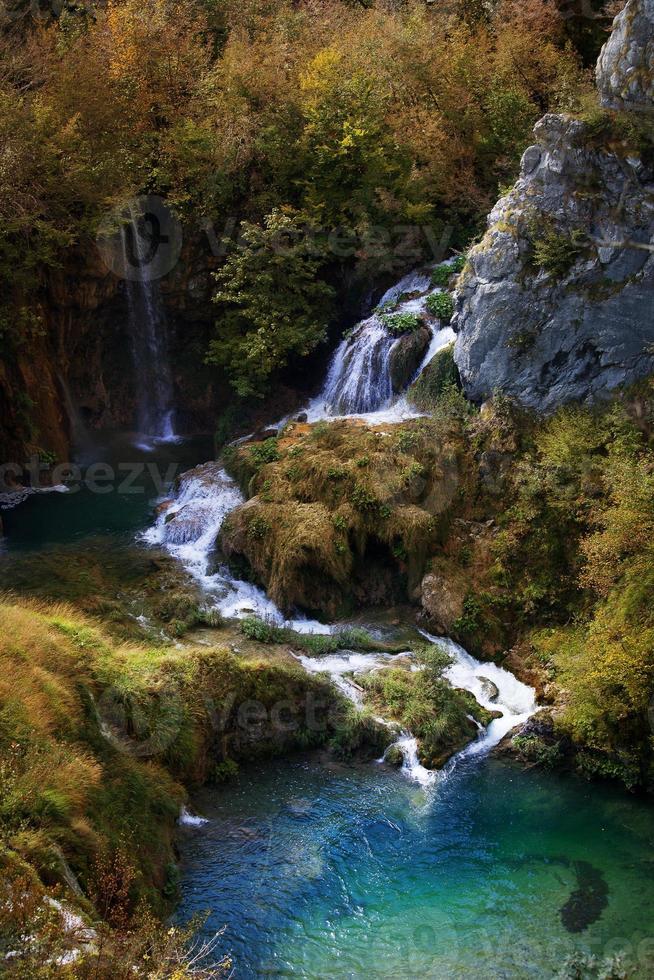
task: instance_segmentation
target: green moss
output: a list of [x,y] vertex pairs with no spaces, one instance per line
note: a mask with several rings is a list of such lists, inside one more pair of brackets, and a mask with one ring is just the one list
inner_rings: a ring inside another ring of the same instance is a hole
[[[460,379],[453,355],[454,347],[451,345],[436,353],[409,390],[408,397],[411,403],[421,410],[426,411],[432,411],[436,410],[441,400],[446,397],[454,389],[460,389]],[[403,438],[412,438],[411,433],[407,433]]]
[[422,649],[418,654],[424,669],[416,672],[395,668],[388,668],[357,678],[366,692],[366,699],[374,708],[415,734],[419,742],[419,753],[422,763],[431,768],[441,767],[452,754],[477,736],[477,728],[469,719],[470,702],[466,696],[452,688],[442,677],[442,672],[449,662],[448,656],[436,647]]

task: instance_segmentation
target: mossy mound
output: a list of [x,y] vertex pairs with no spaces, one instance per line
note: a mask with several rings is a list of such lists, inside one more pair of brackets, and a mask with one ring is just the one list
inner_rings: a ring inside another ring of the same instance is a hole
[[261,463],[262,444],[244,444],[228,454],[227,465],[249,492],[251,500],[230,514],[221,531],[221,546],[228,557],[246,557],[257,580],[265,585],[274,601],[287,610],[295,605],[333,617],[346,600],[370,604],[404,601],[419,582],[427,554],[435,546],[459,487],[460,428],[453,424],[421,419],[404,424],[368,428],[353,421],[290,426],[266,451],[270,461]]
[[438,404],[439,400],[451,390],[460,390],[461,386],[459,374],[453,355],[454,345],[450,345],[438,352],[426,366],[408,391],[408,399],[418,409],[424,411],[432,411]]
[[[441,768],[451,756],[478,737],[478,728],[472,718],[476,718],[483,724],[487,724],[493,715],[482,709],[470,694],[453,688],[441,675],[449,660],[447,656],[434,648],[426,648],[418,654],[424,669],[416,671],[390,667],[359,677],[359,681],[366,693],[366,702],[376,711],[412,732],[418,740],[419,757],[422,764],[431,769]],[[390,764],[398,764],[391,754]]]

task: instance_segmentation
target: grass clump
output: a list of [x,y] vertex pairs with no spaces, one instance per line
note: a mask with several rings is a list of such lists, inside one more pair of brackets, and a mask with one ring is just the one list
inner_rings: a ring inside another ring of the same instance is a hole
[[278,439],[272,436],[263,442],[255,444],[250,449],[250,458],[253,465],[257,470],[269,463],[275,462],[280,459],[278,447]]
[[429,768],[439,768],[457,751],[462,748],[477,736],[477,727],[469,718],[471,703],[465,693],[454,690],[443,677],[443,672],[450,662],[449,656],[437,647],[425,647],[418,650],[417,655],[423,669],[416,672],[398,668],[386,668],[358,678],[375,710],[383,713],[404,728],[411,730],[418,739],[420,761]]

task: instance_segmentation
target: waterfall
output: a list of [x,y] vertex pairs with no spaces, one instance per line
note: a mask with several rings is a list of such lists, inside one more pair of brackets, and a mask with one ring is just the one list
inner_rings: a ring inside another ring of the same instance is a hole
[[[417,740],[410,731],[404,730],[393,744],[401,751],[403,759],[402,770],[409,779],[424,786],[428,786],[447,776],[465,757],[486,755],[508,732],[522,724],[537,710],[534,690],[521,682],[509,672],[492,663],[478,661],[452,640],[433,636],[423,631],[419,631],[428,641],[444,649],[453,660],[443,674],[453,687],[470,691],[479,704],[489,710],[501,712],[501,717],[492,720],[486,729],[482,727],[478,738],[452,757],[445,768],[440,771],[429,770],[420,763]],[[336,686],[360,709],[363,705],[362,690],[355,680],[357,676],[391,666],[396,658],[412,656],[410,652],[394,655],[380,653],[343,653],[320,657],[296,656],[310,673],[327,672]],[[498,692],[489,696],[488,681]],[[378,717],[380,723],[391,726],[389,721]],[[411,669],[416,670],[422,669],[415,663]]]
[[308,415],[310,422],[327,417],[384,413],[380,420],[398,418],[413,414],[403,397],[395,402],[390,368],[392,351],[402,340],[390,331],[384,321],[385,314],[413,314],[421,317],[431,333],[431,340],[417,372],[416,377],[438,351],[453,342],[455,335],[451,328],[445,327],[427,312],[428,295],[442,291],[431,286],[430,275],[421,272],[408,274],[384,294],[372,315],[357,325],[347,338],[342,339],[333,356],[322,392],[309,406]]
[[152,245],[148,233],[149,228],[143,216],[132,207],[130,211],[130,220],[121,229],[121,244],[125,269],[133,274],[125,280],[128,305],[128,326],[137,393],[137,430],[147,441],[169,441],[174,439],[173,383],[169,360],[167,320],[159,286],[147,273],[152,260]]
[[231,511],[244,502],[244,498],[235,482],[217,462],[209,462],[184,473],[180,478],[175,495],[160,512],[154,525],[143,533],[142,537],[147,543],[161,546],[180,561],[201,587],[210,607],[226,618],[255,615],[277,625],[287,625],[299,632],[329,633],[329,627],[302,617],[286,621],[282,613],[262,589],[253,584],[236,578],[216,552],[217,539],[224,520]]
[[[178,559],[199,583],[209,603],[225,617],[240,617],[253,614],[279,625],[285,624],[299,632],[328,633],[331,627],[305,618],[287,620],[261,588],[235,578],[215,550],[222,523],[230,512],[245,501],[237,485],[217,462],[208,462],[182,475],[173,498],[161,509],[156,522],[142,537],[149,543],[162,546]],[[428,641],[445,648],[453,660],[444,675],[454,686],[470,691],[482,706],[502,713],[466,748],[454,756],[442,772],[429,771],[419,761],[418,742],[410,731],[401,731],[395,744],[403,755],[402,771],[414,781],[426,787],[445,777],[462,758],[488,753],[510,730],[525,722],[536,710],[535,692],[502,668],[476,660],[453,641],[420,631]],[[384,405],[392,406],[386,416],[396,420],[405,409],[400,398],[393,406],[388,360],[396,339],[387,329],[379,312],[362,322],[336,349],[322,393],[307,409],[310,422],[335,414],[365,414],[368,419],[378,418]],[[454,340],[453,331],[427,315],[426,300],[431,293],[441,291],[432,287],[430,277],[421,273],[405,277],[384,295],[380,305],[398,312],[424,315],[432,337],[415,376],[419,375],[434,355]],[[343,651],[338,654],[320,657],[296,656],[308,672],[327,672],[337,687],[360,709],[363,704],[362,689],[355,681],[356,676],[392,665],[394,655]],[[378,717],[379,722],[390,727],[392,722]]]

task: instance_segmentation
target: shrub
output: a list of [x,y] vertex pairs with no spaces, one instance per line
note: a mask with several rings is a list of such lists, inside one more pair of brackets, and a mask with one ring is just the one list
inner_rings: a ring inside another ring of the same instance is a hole
[[574,229],[570,235],[558,232],[551,223],[545,219],[544,226],[538,223],[539,219],[533,218],[530,224],[529,229],[533,250],[533,264],[556,278],[562,278],[567,274],[583,252],[587,241],[587,236],[581,229]]
[[415,331],[421,326],[421,318],[416,314],[404,312],[405,313],[387,314],[383,314],[380,318],[385,327],[394,335],[399,335]]
[[248,639],[263,643],[275,643],[280,642],[283,637],[283,630],[272,623],[255,616],[250,616],[241,620],[240,625],[241,631]]
[[250,452],[250,459],[254,466],[258,469],[267,464],[279,460],[280,456],[278,448],[278,441],[276,437],[272,437],[251,447]]
[[252,539],[259,540],[265,537],[270,530],[270,525],[265,518],[256,516],[248,523],[247,533],[248,537]]
[[452,267],[448,264],[443,264],[436,267],[431,274],[431,282],[433,286],[443,288],[443,289],[447,288],[453,273]]
[[227,782],[236,778],[239,773],[239,764],[235,761],[228,758],[214,766],[213,777],[214,782],[219,783]]
[[446,323],[450,321],[454,311],[454,302],[450,294],[446,293],[435,293],[427,297],[426,306],[429,313]]

